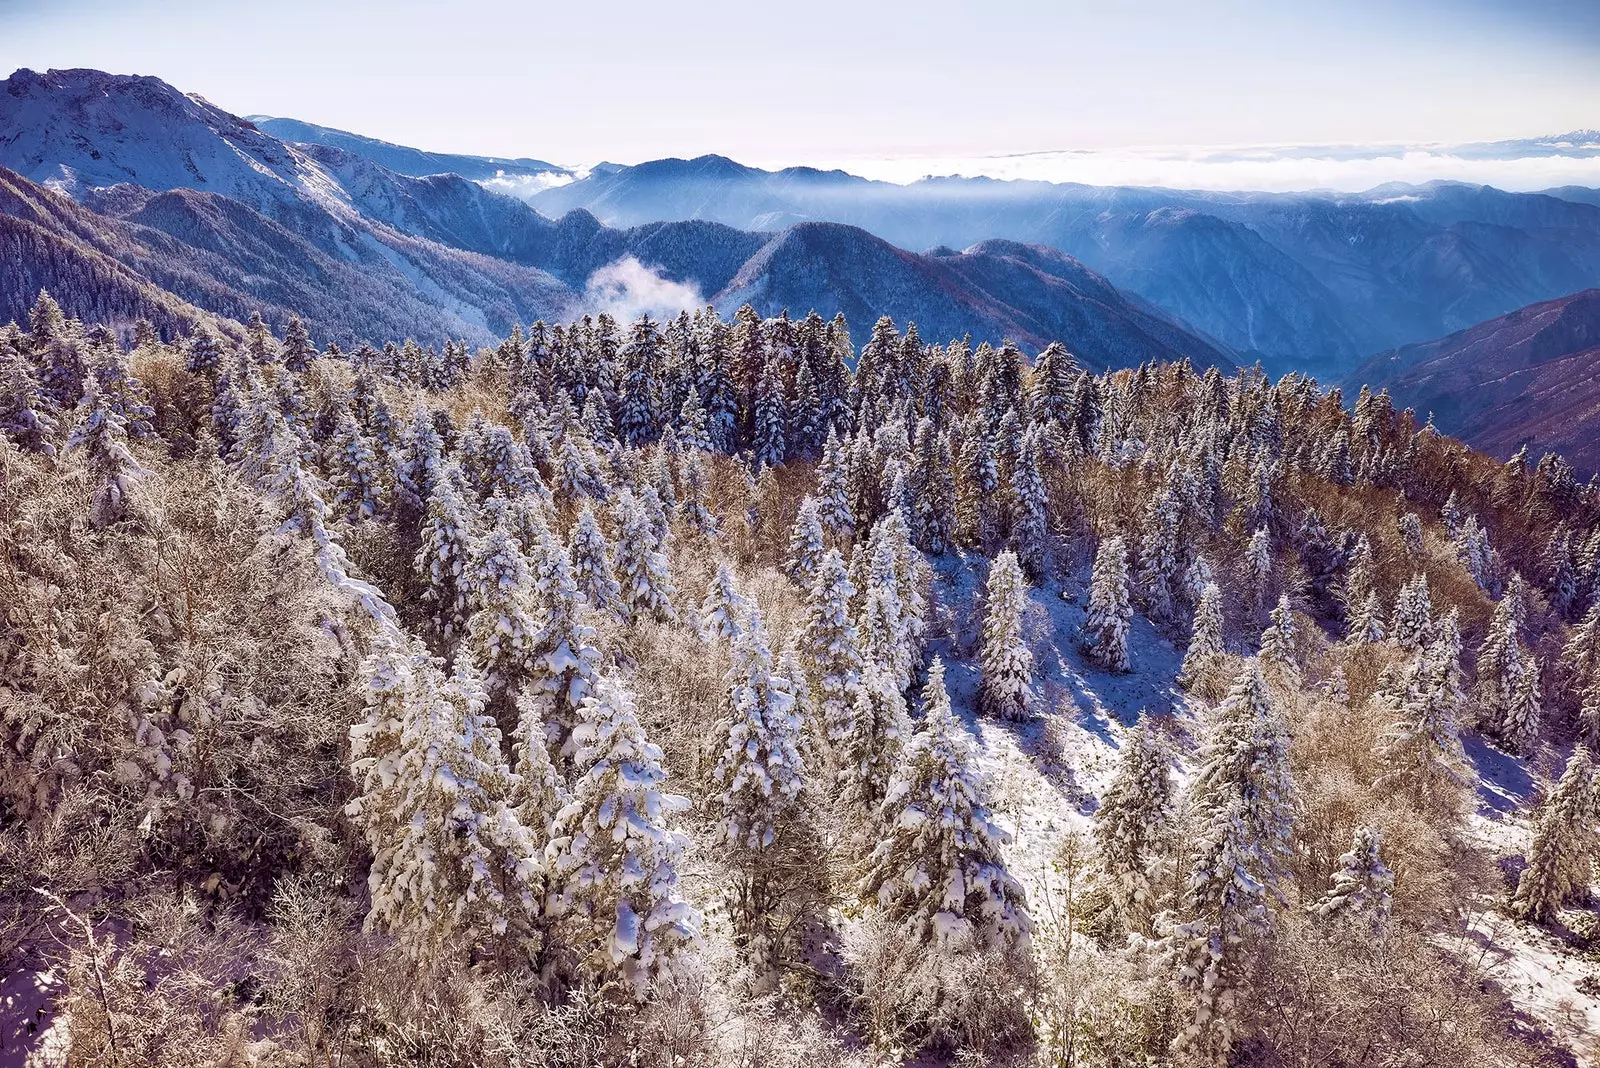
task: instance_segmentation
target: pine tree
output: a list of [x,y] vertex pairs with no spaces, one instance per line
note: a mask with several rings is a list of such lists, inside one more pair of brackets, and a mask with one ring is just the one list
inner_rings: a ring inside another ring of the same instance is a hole
[[1143,593],[1148,619],[1159,625],[1169,624],[1174,620],[1178,575],[1178,560],[1179,512],[1177,498],[1169,486],[1152,498],[1144,516],[1144,528],[1140,543],[1140,560],[1138,583]]
[[497,717],[509,712],[522,681],[527,676],[532,633],[535,625],[526,598],[530,572],[517,540],[497,525],[473,546],[469,568],[473,614],[466,625],[467,644],[476,663],[482,667],[491,706]]
[[567,551],[549,530],[540,530],[531,546],[529,574],[529,598],[537,623],[527,635],[522,698],[547,730],[547,740],[564,761],[573,755],[572,733],[580,717],[581,703],[598,685],[601,658],[596,631],[583,617],[585,598]]
[[106,403],[95,378],[89,376],[84,383],[75,423],[65,443],[68,450],[83,450],[88,478],[95,487],[89,509],[90,522],[97,527],[106,527],[126,517],[131,509],[131,499],[137,484],[150,476],[128,449],[124,419]]
[[1220,587],[1209,581],[1201,592],[1195,613],[1192,635],[1177,678],[1178,684],[1189,690],[1206,675],[1226,651]]
[[1026,718],[1032,696],[1033,658],[1022,633],[1022,615],[1027,603],[1027,584],[1015,555],[1008,551],[1000,554],[990,568],[986,591],[986,613],[983,626],[980,658],[982,667],[978,696],[979,708],[987,715],[1002,719],[1021,720]]
[[802,660],[816,695],[821,726],[832,747],[843,746],[851,733],[855,705],[860,693],[865,665],[861,652],[859,634],[850,616],[849,605],[853,592],[843,560],[837,550],[829,549],[824,554],[808,596],[806,619],[800,640]]
[[1386,635],[1382,605],[1375,590],[1369,589],[1357,608],[1350,615],[1347,633],[1347,640],[1354,644],[1373,644],[1384,641]]
[[951,711],[942,662],[936,658],[930,668],[920,726],[909,742],[889,784],[879,813],[884,835],[872,853],[861,893],[898,921],[905,921],[913,937],[926,942],[962,945],[969,939],[982,946],[1025,948],[1032,928],[1022,888],[1006,869],[1000,851],[1009,838],[995,823],[988,807],[987,782],[977,769],[975,749]]
[[371,444],[348,409],[340,408],[333,437],[329,444],[329,467],[336,496],[334,503],[352,523],[375,518],[382,512],[382,489],[379,463]]
[[420,598],[430,609],[430,626],[447,643],[461,634],[472,611],[469,566],[473,525],[471,513],[457,490],[454,477],[447,472],[438,481],[429,499],[423,523],[421,544],[415,558],[415,567],[425,584]]
[[824,447],[823,459],[819,465],[817,486],[813,495],[818,502],[819,516],[825,530],[837,543],[854,528],[854,516],[849,489],[849,460],[846,450],[831,429]]
[[1092,575],[1090,597],[1082,635],[1083,646],[1088,659],[1094,664],[1106,670],[1124,672],[1129,670],[1128,631],[1133,616],[1128,596],[1126,551],[1123,539],[1118,535],[1103,541],[1098,549]]
[[1224,1064],[1237,1036],[1240,997],[1247,992],[1253,946],[1271,928],[1266,899],[1277,893],[1288,849],[1293,797],[1286,730],[1270,702],[1258,665],[1252,660],[1217,710],[1186,799],[1199,831],[1191,860],[1181,922],[1176,929],[1180,987],[1193,999],[1193,1016],[1174,1041],[1174,1052],[1181,1060]]
[[387,647],[370,656],[362,669],[367,691],[367,719],[351,730],[353,772],[362,794],[345,809],[362,829],[374,857],[368,879],[371,901],[367,923],[397,935],[410,955],[423,959],[470,950],[504,934],[540,909],[535,894],[540,866],[537,841],[510,806],[515,781],[501,754],[499,730],[483,711],[485,697],[468,655],[459,656],[455,676],[447,680],[435,662],[419,651]]
[[1425,647],[1428,641],[1432,625],[1432,610],[1429,586],[1425,575],[1418,573],[1401,588],[1397,598],[1390,629],[1390,638],[1404,649],[1415,650]]
[[666,778],[660,749],[647,740],[636,715],[634,699],[616,676],[607,676],[581,702],[581,721],[574,732],[576,775],[570,800],[556,817],[545,859],[551,874],[551,907],[567,942],[577,955],[580,977],[596,982],[619,978],[642,1000],[652,981],[698,940],[699,916],[678,891],[678,871],[688,844],[685,836],[671,827],[670,818],[690,808],[688,799],[662,791]]
[[894,678],[879,665],[869,661],[863,674],[849,722],[849,732],[837,747],[841,801],[859,814],[873,813],[883,799],[892,773],[910,733],[904,697]]
[[1163,881],[1163,867],[1170,862],[1176,821],[1174,780],[1172,774],[1173,755],[1165,739],[1143,720],[1125,734],[1113,777],[1095,814],[1093,833],[1102,884],[1112,916],[1125,930],[1146,932],[1159,902],[1158,884]]
[[1271,614],[1270,624],[1262,636],[1259,656],[1262,668],[1269,676],[1275,676],[1290,684],[1297,684],[1299,680],[1299,669],[1295,659],[1295,643],[1297,629],[1287,595],[1281,595],[1277,605]]
[[620,616],[625,612],[620,585],[612,565],[610,546],[600,528],[592,507],[586,502],[574,524],[570,552],[575,581],[591,609]]
[[718,566],[699,608],[700,633],[710,642],[720,641],[735,642],[748,626],[753,605],[738,593],[734,585],[731,570],[725,561]]
[[1562,776],[1541,809],[1528,856],[1513,899],[1512,909],[1518,916],[1537,922],[1546,922],[1569,901],[1587,890],[1597,849],[1595,824],[1600,817],[1600,796],[1597,792],[1591,758],[1586,748],[1577,746]]
[[1404,789],[1413,799],[1450,809],[1456,807],[1462,790],[1474,779],[1459,737],[1459,719],[1462,700],[1456,651],[1444,642],[1437,642],[1415,655],[1392,686],[1379,689],[1372,697],[1380,715],[1386,715],[1390,724],[1382,737],[1378,751],[1388,769],[1377,782],[1380,789]]
[[802,500],[789,543],[789,554],[785,566],[785,572],[803,588],[809,588],[813,583],[825,549],[825,537],[817,504],[814,498],[807,496]]
[[705,538],[715,538],[719,532],[719,522],[708,504],[708,489],[704,467],[698,452],[692,451],[683,457],[681,468],[683,487],[681,509],[684,520],[690,530]]
[[672,601],[675,592],[666,555],[660,550],[656,532],[645,509],[630,491],[624,490],[617,499],[618,536],[616,569],[621,591],[621,601],[626,621],[633,623],[648,618],[664,622],[677,618]]
[[1395,876],[1380,859],[1381,833],[1373,827],[1356,827],[1351,850],[1340,856],[1338,869],[1333,874],[1331,886],[1325,894],[1306,908],[1321,920],[1349,923],[1364,922],[1372,933],[1380,933],[1388,924]]
[[730,892],[735,931],[750,958],[768,972],[775,968],[780,951],[776,910],[784,893],[782,876],[792,857],[805,771],[799,748],[803,727],[790,680],[775,673],[760,610],[752,604],[747,623],[734,638],[724,718],[726,731],[724,748],[709,778],[718,837],[728,849],[735,876]]
[[1259,621],[1259,613],[1266,603],[1272,579],[1272,561],[1270,535],[1264,526],[1256,529],[1251,537],[1246,550],[1245,571],[1246,594],[1253,613]]

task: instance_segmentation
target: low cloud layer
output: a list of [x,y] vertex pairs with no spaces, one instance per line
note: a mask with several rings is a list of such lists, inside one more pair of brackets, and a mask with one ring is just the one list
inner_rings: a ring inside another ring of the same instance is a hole
[[956,175],[1106,185],[1159,186],[1182,189],[1291,191],[1320,189],[1357,192],[1392,182],[1419,184],[1437,179],[1485,184],[1512,191],[1532,191],[1567,185],[1600,187],[1600,133],[1589,132],[1558,138],[1449,146],[1359,145],[1215,147],[1044,152],[990,157],[918,157],[842,160],[821,164],[879,180],[908,183],[929,175]]
[[706,300],[694,285],[671,281],[630,255],[600,268],[588,280],[583,298],[584,310],[592,314],[607,313],[622,322],[628,322],[644,313],[660,321],[675,316],[681,311],[691,311],[704,305]]

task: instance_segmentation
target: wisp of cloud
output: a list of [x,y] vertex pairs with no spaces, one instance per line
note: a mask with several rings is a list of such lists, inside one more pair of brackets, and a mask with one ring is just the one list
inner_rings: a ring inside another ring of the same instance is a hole
[[645,314],[660,319],[670,318],[685,310],[693,310],[707,303],[695,285],[672,281],[646,266],[632,255],[615,261],[597,270],[587,282],[583,299],[584,309],[592,314],[607,313],[623,323]]

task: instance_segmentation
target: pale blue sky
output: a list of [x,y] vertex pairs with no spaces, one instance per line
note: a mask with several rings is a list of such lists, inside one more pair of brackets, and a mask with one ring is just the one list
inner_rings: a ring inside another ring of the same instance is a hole
[[286,115],[434,150],[527,155],[573,164],[716,152],[755,162],[846,161],[899,156],[946,157],[1122,146],[1358,142],[1454,142],[1538,135],[1600,124],[1600,4],[1591,0],[1357,0],[1311,5],[1238,0],[1109,3],[816,0],[806,3],[640,2],[343,3],[284,0],[270,4],[188,0],[0,0],[0,76],[13,69],[79,66],[156,75],[235,112]]

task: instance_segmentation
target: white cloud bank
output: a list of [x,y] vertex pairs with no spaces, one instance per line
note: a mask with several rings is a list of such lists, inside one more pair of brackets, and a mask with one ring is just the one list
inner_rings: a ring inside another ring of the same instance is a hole
[[1357,192],[1393,182],[1418,184],[1439,179],[1484,184],[1512,191],[1531,191],[1566,185],[1600,187],[1600,133],[1588,132],[1561,138],[1450,146],[1369,145],[1206,147],[1043,152],[989,157],[934,156],[840,160],[810,165],[841,169],[864,177],[904,184],[929,175],[979,176],[1109,186],[1159,186],[1182,189],[1291,191],[1316,189]]
[[681,311],[693,311],[707,303],[695,286],[670,280],[643,264],[634,257],[628,256],[600,268],[588,280],[582,300],[585,311],[591,314],[608,313],[621,322],[630,322],[645,313],[658,320],[674,317]]

